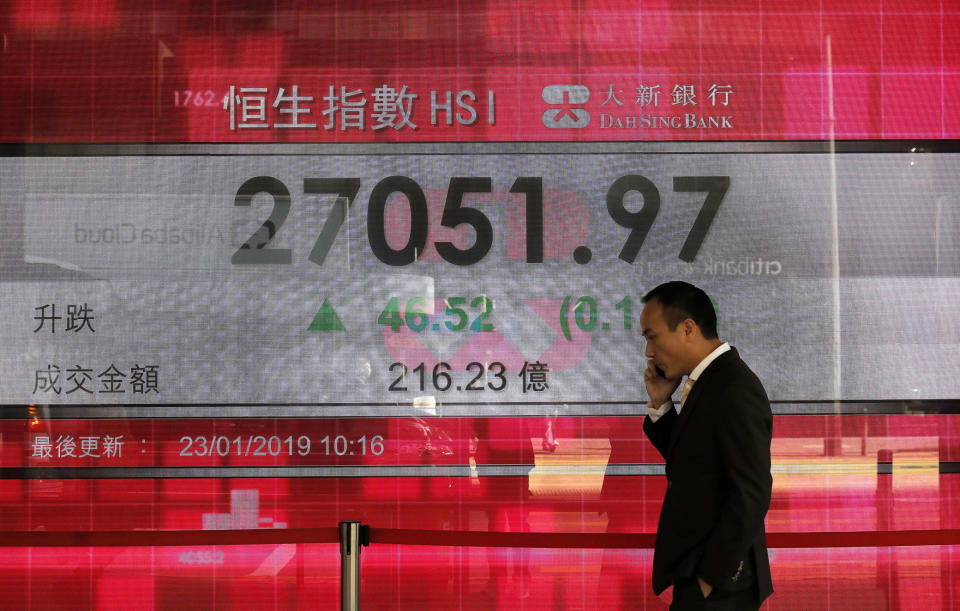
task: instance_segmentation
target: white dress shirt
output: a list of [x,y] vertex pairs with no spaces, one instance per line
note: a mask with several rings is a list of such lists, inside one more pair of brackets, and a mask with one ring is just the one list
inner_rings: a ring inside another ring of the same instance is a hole
[[[707,367],[718,357],[731,349],[730,345],[726,342],[724,342],[702,360],[689,375],[686,384],[692,388],[693,384]],[[669,410],[674,407],[672,400],[668,400],[662,404],[659,408],[654,408],[651,401],[647,407],[649,416],[652,422],[655,422]],[[682,403],[676,409],[678,415],[682,408]]]

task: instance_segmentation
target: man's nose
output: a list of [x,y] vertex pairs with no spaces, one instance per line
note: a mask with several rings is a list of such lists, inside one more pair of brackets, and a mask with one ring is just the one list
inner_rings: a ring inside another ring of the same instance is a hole
[[647,343],[645,349],[645,356],[648,358],[653,358],[654,354],[652,348],[649,343]]

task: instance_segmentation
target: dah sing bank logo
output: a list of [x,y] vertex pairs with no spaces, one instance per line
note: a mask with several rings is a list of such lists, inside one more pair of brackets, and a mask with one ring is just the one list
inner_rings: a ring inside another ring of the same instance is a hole
[[[726,130],[734,128],[734,116],[728,113],[731,99],[735,92],[731,84],[713,83],[704,88],[694,83],[648,83],[635,83],[631,88],[611,83],[604,89],[598,90],[598,103],[593,104],[594,114],[599,116],[599,129],[629,130],[636,131],[647,129],[691,130]],[[542,124],[549,129],[582,129],[591,124],[591,112],[584,108],[591,99],[591,91],[584,85],[571,84],[567,85],[549,85],[543,88],[541,95],[544,102],[550,106],[542,115]]]
[[563,108],[552,108],[545,111],[542,116],[542,121],[545,127],[553,129],[560,128],[571,128],[582,129],[590,123],[590,113],[585,109],[575,107],[589,102],[590,92],[587,87],[580,85],[548,85],[542,91],[542,100],[551,105],[561,105]]

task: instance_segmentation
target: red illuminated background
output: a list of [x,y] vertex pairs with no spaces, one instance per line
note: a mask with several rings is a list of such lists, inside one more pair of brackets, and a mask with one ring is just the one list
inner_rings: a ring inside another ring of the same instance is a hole
[[[0,78],[0,139],[9,142],[156,142],[440,140],[614,140],[825,139],[833,133],[839,139],[955,138],[960,132],[960,111],[953,101],[960,92],[960,5],[942,0],[796,2],[792,1],[721,1],[539,2],[533,7],[518,7],[512,2],[367,2],[362,5],[346,2],[165,2],[147,10],[141,2],[12,0],[0,16],[3,44]],[[230,131],[229,115],[219,105],[231,86],[266,88],[271,99],[297,85],[301,95],[313,96],[311,121],[322,126],[329,87],[363,90],[371,112],[373,90],[383,84],[419,95],[413,106],[416,130],[263,129]],[[698,112],[730,115],[732,128],[720,130],[678,129],[617,130],[601,128],[600,113],[643,111],[636,103],[637,86],[661,85],[660,115],[670,115],[694,109],[670,104],[671,89],[678,84],[695,86]],[[592,92],[584,106],[594,118],[582,131],[544,128],[542,88],[549,84],[583,84]],[[475,125],[430,125],[429,91],[475,91],[481,120]],[[712,106],[705,96],[711,85],[731,86],[727,107]],[[496,125],[485,122],[486,91],[496,95]],[[611,88],[623,106],[608,98]]]
[[[554,418],[529,418],[217,420],[10,420],[2,422],[4,472],[12,476],[25,469],[43,470],[31,479],[4,479],[0,499],[6,529],[21,531],[190,530],[225,528],[318,528],[353,518],[381,528],[521,532],[654,533],[666,479],[659,474],[638,475],[638,467],[662,464],[633,417]],[[960,447],[955,415],[929,413],[905,415],[777,416],[772,451],[775,489],[767,523],[769,533],[940,531],[960,528],[957,469]],[[185,595],[197,606],[317,607],[334,608],[338,593],[338,558],[336,545],[251,546],[69,549],[7,548],[0,557],[6,604],[15,607],[179,607]],[[649,589],[651,550],[463,548],[374,545],[363,552],[363,606],[375,608],[662,608]],[[819,534],[820,549],[772,549],[776,593],[765,608],[955,608],[958,582],[957,546],[830,548],[831,536]],[[183,458],[181,436],[289,436],[383,435],[386,445],[381,456],[327,455],[316,441],[310,456]],[[38,434],[55,439],[106,434],[126,439],[124,459],[57,457],[48,460],[32,457]],[[276,477],[278,470],[296,466],[392,466],[408,470],[399,477]],[[260,467],[254,477],[197,478],[173,466]],[[77,473],[77,467],[141,467],[140,479],[100,470],[94,477]],[[469,465],[472,473],[429,475],[423,467]],[[149,477],[149,469],[168,468],[166,477]],[[617,475],[617,468],[633,469],[633,475]]]

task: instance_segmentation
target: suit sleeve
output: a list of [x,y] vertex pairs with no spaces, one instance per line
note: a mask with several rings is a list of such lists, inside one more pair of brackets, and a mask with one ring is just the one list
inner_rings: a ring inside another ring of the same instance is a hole
[[654,423],[649,416],[645,417],[643,423],[643,431],[662,456],[666,459],[671,434],[678,415],[675,409],[670,409]]
[[717,421],[717,443],[724,476],[717,516],[717,523],[707,541],[699,569],[699,576],[714,587],[722,587],[739,576],[740,561],[745,561],[753,543],[763,531],[763,522],[770,503],[772,484],[770,465],[770,447],[772,435],[772,415],[767,397],[758,381],[744,380],[743,383],[731,384],[722,395],[723,402],[728,406]]

